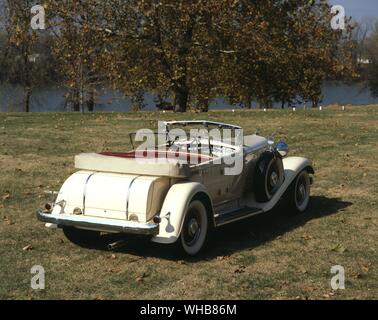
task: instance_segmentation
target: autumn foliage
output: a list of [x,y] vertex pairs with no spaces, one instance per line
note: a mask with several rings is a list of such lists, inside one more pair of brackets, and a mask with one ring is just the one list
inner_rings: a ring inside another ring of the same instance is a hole
[[352,29],[348,23],[345,30],[332,30],[330,22],[332,17],[328,1],[288,0],[191,0],[128,0],[44,0],[43,4],[48,15],[48,28],[46,32],[54,39],[51,51],[58,62],[56,66],[62,76],[62,81],[68,89],[70,99],[76,102],[75,110],[80,110],[84,103],[92,102],[97,86],[114,88],[133,98],[135,110],[143,107],[143,94],[147,92],[155,94],[162,106],[171,107],[178,112],[184,112],[189,109],[207,111],[212,100],[221,96],[229,101],[250,108],[252,101],[258,101],[261,107],[270,107],[277,101],[283,105],[310,101],[315,107],[321,99],[321,86],[326,78],[337,79],[354,76],[350,36]]

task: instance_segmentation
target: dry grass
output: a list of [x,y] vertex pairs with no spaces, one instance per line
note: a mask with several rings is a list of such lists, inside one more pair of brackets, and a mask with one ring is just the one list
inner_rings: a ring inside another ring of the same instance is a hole
[[[378,298],[378,218],[377,213],[378,173],[378,107],[351,108],[344,112],[336,108],[301,111],[213,111],[206,115],[191,114],[181,115],[167,113],[89,114],[0,114],[0,298],[11,299],[184,299],[305,299]],[[154,128],[158,119],[181,119],[186,118],[205,118],[242,125],[249,134],[259,127],[265,136],[275,131],[277,138],[284,138],[290,143],[292,155],[302,155],[313,159],[317,171],[311,207],[305,215],[291,216],[283,209],[217,230],[210,242],[209,250],[196,259],[180,260],[171,253],[170,248],[130,238],[127,246],[113,254],[100,248],[88,249],[77,247],[67,241],[60,230],[47,230],[35,219],[35,211],[44,201],[43,190],[58,189],[73,170],[73,156],[83,151],[126,150],[130,148],[128,132],[144,127]],[[347,275],[346,290],[333,292],[330,287],[330,268],[337,264],[344,265]],[[46,290],[37,292],[30,289],[30,269],[36,263],[46,268]],[[29,244],[34,248],[28,251],[21,250]]]

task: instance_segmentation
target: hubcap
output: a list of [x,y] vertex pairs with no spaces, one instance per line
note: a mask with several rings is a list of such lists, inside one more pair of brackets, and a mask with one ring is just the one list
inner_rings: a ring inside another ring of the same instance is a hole
[[279,160],[277,159],[272,159],[268,166],[267,171],[265,177],[265,191],[268,198],[268,200],[272,198],[279,188],[281,184],[282,177],[280,169]]
[[192,218],[189,224],[189,235],[193,237],[198,232],[199,226],[199,225],[196,219]]
[[302,183],[299,187],[299,196],[300,202],[302,202],[306,195],[306,189],[304,185]]
[[275,187],[277,184],[279,179],[278,175],[274,170],[271,175],[270,180],[271,187]]
[[184,239],[185,243],[189,246],[194,246],[199,237],[201,232],[200,215],[200,214],[196,209],[192,209],[188,214],[187,220],[185,221],[184,230]]
[[308,197],[308,184],[306,178],[303,176],[302,175],[299,179],[296,192],[296,197],[297,205],[301,206],[302,205],[304,204]]

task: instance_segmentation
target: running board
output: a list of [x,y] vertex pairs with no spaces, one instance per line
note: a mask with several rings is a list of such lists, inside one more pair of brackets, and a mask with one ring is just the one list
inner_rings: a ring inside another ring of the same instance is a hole
[[226,213],[219,214],[214,216],[215,222],[215,226],[218,227],[226,224],[244,219],[260,214],[264,212],[263,209],[246,207],[244,208]]

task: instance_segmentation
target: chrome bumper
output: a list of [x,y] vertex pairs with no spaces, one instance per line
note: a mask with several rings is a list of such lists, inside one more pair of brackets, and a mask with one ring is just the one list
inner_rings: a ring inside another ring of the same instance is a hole
[[63,214],[58,215],[54,214],[43,213],[42,211],[38,211],[37,216],[38,220],[44,222],[54,224],[60,226],[58,227],[68,226],[87,229],[105,232],[116,233],[124,233],[146,235],[157,235],[159,232],[159,225],[155,224],[139,223],[113,219],[99,218],[95,217]]

